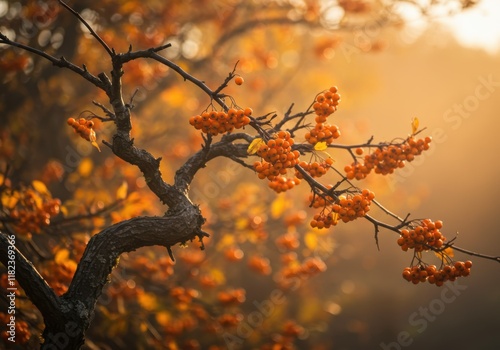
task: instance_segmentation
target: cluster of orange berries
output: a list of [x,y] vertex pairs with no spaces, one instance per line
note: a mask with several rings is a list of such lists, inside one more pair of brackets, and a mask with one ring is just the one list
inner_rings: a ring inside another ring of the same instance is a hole
[[258,255],[253,255],[253,256],[249,258],[248,263],[249,268],[255,271],[260,274],[264,275],[268,275],[271,274],[272,270],[271,268],[269,259],[262,257]]
[[269,139],[265,144],[263,143],[256,152],[262,159],[262,161],[256,161],[253,166],[260,179],[266,179],[270,180],[269,186],[278,193],[292,188],[301,182],[297,177],[290,179],[284,176],[288,170],[298,164],[300,153],[296,150],[292,151],[292,147],[295,142],[288,131],[279,131],[274,138]]
[[[309,163],[302,161],[298,164],[313,177],[320,177],[324,175],[329,170],[333,163],[334,162],[332,158],[328,158],[321,162],[316,161]],[[295,174],[295,176],[300,179],[304,178],[303,177],[302,174],[298,171],[296,169]]]
[[[364,217],[370,209],[371,202],[375,196],[372,191],[365,189],[361,192],[354,195],[349,194],[346,196],[340,196],[336,202],[330,197],[325,198],[320,196],[315,196],[313,203],[314,208],[324,207],[323,211],[315,215],[309,225],[314,228],[328,228],[336,224],[340,220],[345,223],[352,221],[360,217]],[[330,206],[326,203],[334,203]]]
[[282,269],[278,275],[278,283],[282,288],[286,289],[292,287],[294,278],[298,277],[302,279],[306,279],[314,276],[322,272],[326,271],[327,267],[325,263],[321,258],[317,257],[308,257],[300,264],[296,259],[296,254],[287,254],[284,262],[288,261],[288,264]]
[[317,95],[315,103],[313,104],[313,108],[316,114],[315,123],[316,121],[315,127],[305,134],[305,137],[308,142],[313,145],[319,142],[325,142],[330,145],[334,140],[340,137],[340,133],[339,128],[335,125],[326,124],[327,117],[336,111],[340,100],[340,96],[336,87],[331,87],[330,89]]
[[291,350],[296,348],[294,345],[294,340],[304,334],[305,330],[302,326],[298,325],[295,321],[291,320],[287,320],[284,325],[281,332],[273,335],[272,342],[263,345],[259,350]]
[[176,304],[182,308],[188,307],[186,306],[191,303],[192,299],[198,297],[200,293],[196,290],[191,288],[187,288],[181,287],[177,286],[179,287],[175,287],[170,290],[170,296],[178,303]]
[[236,246],[231,246],[224,251],[224,257],[229,261],[233,262],[241,260],[244,256],[244,253],[241,249]]
[[442,286],[447,281],[453,281],[458,277],[468,276],[470,274],[470,270],[472,266],[472,262],[468,260],[464,262],[460,261],[457,261],[452,264],[444,265],[440,270],[435,265],[406,267],[403,271],[402,275],[404,279],[415,284],[423,282],[427,282],[431,284],[435,284],[437,286]]
[[340,97],[337,87],[333,86],[328,90],[324,92],[317,95],[315,103],[313,104],[313,108],[317,116],[315,120],[317,124],[318,123],[324,123],[326,120],[326,118],[337,110],[337,107],[340,101]]
[[354,196],[349,195],[346,197],[340,197],[338,203],[335,203],[332,207],[332,211],[337,214],[339,219],[345,222],[353,221],[359,217],[364,217],[370,209],[371,202],[375,196],[373,192],[367,189],[363,189],[361,193],[353,195]]
[[227,328],[231,328],[236,326],[242,321],[244,317],[241,313],[232,314],[226,313],[224,313],[217,318],[217,321],[220,326]]
[[331,125],[324,123],[317,123],[314,128],[305,134],[306,139],[310,144],[314,145],[318,142],[324,142],[328,145],[332,143],[334,139],[340,138],[340,133],[339,128],[335,125]]
[[398,244],[404,252],[410,249],[414,249],[416,253],[433,248],[441,248],[443,245],[446,239],[439,230],[443,227],[442,221],[438,220],[434,222],[429,219],[423,219],[420,224],[413,228],[409,229],[402,229],[400,232],[400,236],[397,241]]
[[276,176],[274,179],[269,182],[269,187],[278,193],[284,192],[292,188],[300,183],[300,179],[296,177],[292,178],[288,178],[284,176]]
[[[372,154],[365,155],[363,164],[356,162],[345,167],[346,177],[349,179],[355,179],[359,180],[364,179],[373,169],[375,173],[384,175],[393,173],[395,169],[404,167],[405,161],[412,162],[416,156],[420,155],[424,150],[428,150],[430,146],[429,145],[432,140],[430,136],[423,139],[414,139],[413,137],[409,137],[405,142],[398,144],[392,144],[377,148]],[[357,155],[362,154],[362,149],[357,149],[356,151]]]
[[203,133],[210,134],[213,136],[224,133],[233,131],[235,129],[239,129],[249,124],[251,120],[250,117],[253,112],[251,108],[240,109],[230,108],[227,112],[221,111],[206,111],[199,115],[194,116],[189,119],[189,123],[197,129],[202,131]]
[[31,233],[40,233],[42,228],[49,225],[51,217],[52,217],[60,213],[61,200],[57,199],[49,199],[43,202],[42,201],[41,197],[39,197],[35,191],[29,189],[24,192],[22,197],[18,204],[21,204],[22,209],[13,209],[10,213],[10,217],[15,220],[15,225],[17,233],[21,235],[30,236]]
[[68,118],[67,120],[67,124],[73,127],[74,131],[80,135],[80,136],[88,141],[91,141],[91,139],[95,139],[95,131],[92,129],[94,125],[94,122],[90,120],[86,120],[85,118],[79,118],[78,121],[74,118]]
[[243,288],[239,288],[237,289],[233,289],[219,292],[217,298],[220,303],[226,305],[235,305],[243,303],[246,299],[246,292]]
[[293,250],[298,248],[300,244],[299,240],[296,234],[292,232],[288,232],[286,233],[281,235],[276,238],[275,242],[277,246],[283,250]]

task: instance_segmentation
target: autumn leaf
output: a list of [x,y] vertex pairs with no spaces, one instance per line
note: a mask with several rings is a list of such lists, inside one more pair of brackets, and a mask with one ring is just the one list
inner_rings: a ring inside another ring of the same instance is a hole
[[31,184],[32,186],[38,193],[43,194],[49,194],[49,192],[46,186],[43,182],[37,180],[33,180]]
[[285,210],[289,207],[289,203],[286,199],[285,195],[281,194],[282,195],[278,195],[271,205],[271,217],[275,219],[281,216]]
[[3,207],[6,208],[11,209],[15,207],[18,201],[20,196],[19,192],[16,191],[11,194],[7,192],[2,193],[1,198],[1,202]]
[[118,200],[122,200],[126,198],[127,197],[128,189],[128,185],[126,181],[123,181],[123,182],[117,190],[116,193],[116,199]]
[[413,135],[417,132],[419,125],[419,119],[416,117],[412,119],[412,124],[411,122],[412,130],[412,135]]
[[61,249],[55,254],[54,259],[54,261],[58,264],[63,264],[68,260],[69,256],[69,250],[67,249]]
[[83,177],[87,177],[92,173],[93,167],[93,161],[89,158],[84,158],[81,162],[78,167],[78,173]]
[[213,268],[210,270],[210,274],[217,284],[224,284],[226,279],[225,277],[225,273],[221,270],[217,268]]
[[454,256],[454,251],[452,247],[449,247],[439,252],[435,252],[434,254],[440,259],[444,258],[443,257],[443,256],[447,256],[451,258],[455,257]]
[[257,138],[252,141],[247,149],[247,153],[251,155],[256,153],[262,144],[264,144],[264,142],[262,138]]
[[314,150],[319,151],[323,151],[327,149],[327,147],[328,147],[326,142],[317,142],[314,146]]
[[99,153],[101,151],[99,146],[96,141],[96,134],[94,130],[92,129],[90,129],[89,139],[92,145],[93,146],[98,149]]
[[318,244],[318,239],[317,235],[313,232],[309,232],[305,234],[304,238],[304,242],[308,249],[309,248],[311,250],[315,250]]

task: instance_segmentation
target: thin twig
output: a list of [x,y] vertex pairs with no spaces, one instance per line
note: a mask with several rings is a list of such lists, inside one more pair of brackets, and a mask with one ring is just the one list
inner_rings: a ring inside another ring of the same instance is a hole
[[88,29],[91,34],[101,45],[107,52],[111,58],[112,57],[116,55],[115,54],[104,41],[93,29],[83,17],[77,12],[64,2],[61,0],[59,0],[59,3],[69,11],[75,16],[76,16],[81,23]]

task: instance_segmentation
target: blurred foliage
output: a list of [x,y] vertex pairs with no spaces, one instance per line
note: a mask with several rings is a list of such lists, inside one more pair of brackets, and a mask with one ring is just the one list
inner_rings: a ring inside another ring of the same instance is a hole
[[[87,349],[219,349],[236,347],[270,349],[326,349],[335,343],[326,330],[330,315],[340,315],[342,308],[354,303],[352,281],[330,274],[326,285],[320,274],[339,262],[334,253],[340,243],[329,231],[311,229],[305,191],[277,195],[256,181],[253,172],[227,160],[216,160],[197,176],[192,185],[191,198],[202,207],[210,237],[203,252],[196,243],[173,250],[178,261],[172,262],[163,248],[149,248],[123,255],[100,300],[96,316],[87,335]],[[317,63],[339,55],[376,54],[384,49],[388,37],[405,26],[403,10],[409,8],[425,18],[433,13],[455,13],[474,4],[470,1],[375,1],[353,0],[325,1],[244,1],[236,0],[158,1],[81,0],[70,4],[117,51],[144,49],[170,42],[172,46],[161,53],[213,88],[235,67],[245,80],[243,86],[231,85],[224,92],[262,114],[272,111],[285,112],[292,102],[304,108],[315,94],[326,87],[317,85],[329,72],[302,73]],[[106,103],[106,96],[68,71],[57,69],[36,55],[1,46],[0,51],[2,90],[0,94],[0,159],[3,217],[28,203],[45,210],[31,213],[23,232],[8,220],[2,220],[3,230],[15,232],[20,238],[18,247],[30,259],[59,295],[64,294],[90,237],[111,224],[139,215],[161,215],[165,210],[148,189],[138,170],[118,159],[103,146],[100,154],[66,125],[67,118],[105,116],[91,101]],[[133,135],[138,145],[163,158],[161,172],[169,182],[177,169],[203,142],[199,132],[189,126],[188,118],[201,111],[211,102],[200,91],[160,64],[139,59],[124,66],[124,95],[133,98]],[[110,71],[109,62],[102,59],[103,51],[85,28],[55,1],[0,1],[0,30],[11,38],[87,67],[91,72]],[[44,322],[29,303],[23,301],[19,308],[26,345],[35,347]],[[342,326],[334,326],[341,336],[358,335],[361,343],[367,325],[353,317]],[[112,126],[94,118],[98,144],[112,134]],[[4,273],[1,287],[7,287]],[[307,103],[295,98],[306,96]]]

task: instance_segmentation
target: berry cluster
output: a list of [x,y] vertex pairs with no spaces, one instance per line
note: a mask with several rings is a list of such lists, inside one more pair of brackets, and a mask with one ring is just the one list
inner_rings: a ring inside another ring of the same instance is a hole
[[90,120],[86,120],[85,118],[79,118],[78,121],[74,118],[68,118],[67,120],[67,124],[73,127],[74,131],[80,135],[80,136],[88,141],[95,141],[96,135],[95,136],[95,131],[93,130],[94,122]]
[[337,214],[339,219],[346,223],[347,222],[355,220],[359,217],[363,217],[370,209],[370,205],[375,196],[370,190],[364,189],[361,193],[353,196],[348,195],[347,197],[340,197],[338,203],[335,203],[332,207],[332,212]]
[[262,257],[258,255],[254,255],[248,259],[248,266],[253,270],[260,274],[264,275],[268,275],[271,274],[272,270],[271,268],[269,259]]
[[323,207],[322,211],[314,216],[310,223],[310,227],[322,229],[336,225],[339,220],[343,221],[345,223],[352,221],[360,217],[364,217],[370,209],[371,202],[375,196],[370,190],[364,189],[362,192],[354,195],[340,196],[336,201],[330,197],[316,196],[312,199],[312,206],[315,208]]
[[[309,199],[310,204],[311,202],[311,207],[316,208],[324,208],[324,207],[332,205],[335,201],[335,199],[325,194],[321,195],[317,194],[310,194]],[[326,186],[327,190],[328,190],[332,189],[333,185],[328,185]]]
[[278,193],[284,192],[292,188],[300,183],[300,179],[296,177],[292,179],[284,176],[276,176],[274,179],[269,182],[269,187]]
[[356,161],[352,164],[345,167],[346,177],[349,179],[355,179],[359,180],[364,179],[373,169],[375,173],[384,175],[393,173],[395,169],[404,167],[405,161],[412,162],[416,156],[420,155],[424,150],[428,150],[431,139],[430,137],[415,140],[413,137],[410,137],[402,143],[398,144],[392,144],[376,148],[373,153],[365,155],[363,164]]
[[312,277],[322,272],[326,271],[327,267],[325,263],[321,258],[317,257],[308,257],[301,263],[294,259],[292,263],[286,266],[279,272],[277,276],[277,280],[280,286],[285,289],[292,287],[294,279],[298,277],[304,280],[305,279]]
[[398,244],[404,252],[410,249],[414,249],[416,253],[433,248],[441,248],[443,245],[446,239],[439,230],[444,226],[441,220],[434,222],[429,219],[423,219],[420,224],[410,229],[402,229],[400,232],[400,236],[397,241]]
[[231,246],[224,251],[224,255],[226,259],[232,262],[238,261],[242,259],[244,256],[244,252],[239,248],[235,246]]
[[281,249],[286,251],[289,250],[294,250],[298,248],[300,244],[299,240],[296,234],[292,232],[287,232],[277,237],[275,241],[276,245]]
[[313,104],[313,108],[316,114],[315,123],[316,121],[315,127],[305,134],[305,137],[308,142],[313,145],[319,142],[325,142],[330,145],[334,140],[340,137],[340,133],[339,128],[335,125],[326,124],[327,117],[336,111],[340,100],[340,96],[336,87],[331,87],[330,89],[317,95],[315,103]]
[[215,136],[226,132],[230,132],[235,129],[239,129],[249,124],[251,120],[250,117],[253,112],[251,108],[240,109],[231,108],[227,112],[214,110],[209,112],[207,111],[199,115],[194,116],[189,119],[189,123],[197,129],[203,131],[201,132]]
[[[309,163],[302,161],[298,164],[313,177],[320,177],[324,175],[332,165],[334,161],[333,160],[332,158],[328,158],[321,162],[316,161]],[[303,175],[298,171],[296,169],[295,174],[295,176],[300,179],[303,179]]]
[[336,225],[338,221],[338,218],[336,214],[331,209],[327,210],[326,208],[321,212],[319,213],[314,215],[312,220],[310,221],[310,225],[312,228],[316,228],[320,229],[325,228],[329,228],[333,225]]
[[337,87],[333,86],[328,90],[324,92],[317,95],[315,103],[313,104],[313,108],[317,116],[315,120],[317,124],[326,122],[326,118],[337,110],[337,107],[340,101],[340,97]]
[[402,275],[404,279],[415,284],[422,282],[428,282],[437,286],[442,286],[447,281],[453,281],[458,277],[467,276],[470,274],[470,270],[472,266],[472,262],[470,261],[460,262],[462,261],[457,261],[452,264],[444,265],[439,271],[435,265],[429,265],[425,266],[421,265],[410,267],[406,267],[403,271]]
[[217,298],[220,303],[224,305],[235,305],[243,303],[246,299],[246,292],[243,288],[239,288],[237,289],[232,289],[225,291],[223,291],[219,292]]
[[319,142],[326,142],[326,144],[331,144],[335,138],[336,139],[340,137],[340,133],[339,128],[335,125],[330,125],[326,123],[317,123],[314,128],[305,134],[305,137],[308,142],[313,145]]
[[196,290],[191,288],[186,288],[177,286],[177,287],[172,288],[170,291],[170,296],[176,301],[176,305],[180,308],[183,309],[187,307],[187,305],[191,303],[192,299],[198,297],[200,293]]
[[288,169],[293,168],[299,161],[300,152],[296,150],[292,151],[292,146],[295,142],[288,131],[279,131],[274,138],[269,139],[266,143],[260,146],[256,153],[262,158],[262,161],[258,161],[253,164],[254,168],[260,179],[266,179],[270,180],[269,186],[278,193],[292,188],[301,182],[298,178],[290,179],[283,176],[287,173]]
[[31,233],[40,233],[42,228],[49,225],[51,217],[57,215],[60,211],[61,201],[58,199],[49,199],[44,201],[36,192],[31,189],[28,189],[23,193],[21,198],[18,203],[21,207],[21,209],[13,209],[10,213],[10,217],[15,220],[15,225],[17,233],[30,237]]

